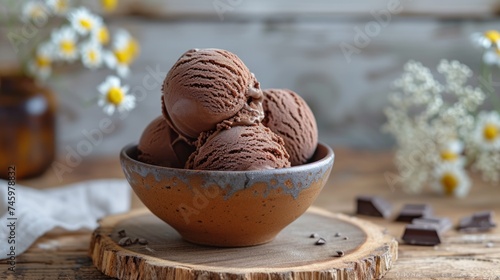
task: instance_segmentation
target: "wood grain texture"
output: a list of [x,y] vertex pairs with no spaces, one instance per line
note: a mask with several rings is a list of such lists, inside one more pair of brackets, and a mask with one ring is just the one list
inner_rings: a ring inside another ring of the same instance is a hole
[[[273,241],[263,245],[239,248],[223,248],[200,246],[183,241],[175,230],[146,210],[137,210],[126,214],[108,217],[102,220],[99,227],[92,236],[90,252],[94,264],[107,275],[121,279],[197,279],[201,278],[216,279],[354,279],[379,279],[392,267],[397,258],[397,243],[392,236],[383,233],[382,228],[359,219],[340,214],[333,214],[318,208],[310,208],[306,213],[282,231]],[[132,239],[143,238],[149,241],[147,245],[134,244],[124,247],[118,245],[121,229]],[[316,233],[327,241],[325,245],[314,245],[318,238],[310,238],[311,233]],[[342,251],[345,255],[339,258],[336,251]],[[334,236],[338,232],[342,236]]]
[[[314,205],[326,209],[331,212],[342,213],[352,215],[355,210],[355,197],[359,194],[377,194],[394,203],[396,212],[404,203],[430,203],[433,207],[436,215],[449,217],[456,224],[460,218],[476,211],[491,209],[496,212],[495,222],[500,225],[500,186],[486,184],[473,174],[473,185],[470,193],[464,200],[437,196],[428,191],[416,196],[405,193],[399,185],[391,189],[383,177],[386,172],[395,172],[393,161],[393,153],[385,151],[368,151],[344,149],[334,146],[336,161],[329,180]],[[383,279],[500,279],[500,229],[496,228],[490,232],[474,234],[464,234],[451,230],[443,234],[443,243],[434,247],[411,246],[400,242],[398,249],[398,260]],[[93,265],[88,253],[91,236],[90,230],[74,233],[51,231],[42,237],[25,253],[17,256],[16,274],[8,274],[6,261],[0,262],[0,279],[114,279],[103,274]],[[94,178],[123,178],[117,157],[86,159],[60,182],[50,171],[40,178],[18,183],[40,188],[46,188]],[[399,239],[403,235],[404,224],[378,218],[358,217],[386,228],[389,234]],[[135,196],[132,208],[144,207]]]

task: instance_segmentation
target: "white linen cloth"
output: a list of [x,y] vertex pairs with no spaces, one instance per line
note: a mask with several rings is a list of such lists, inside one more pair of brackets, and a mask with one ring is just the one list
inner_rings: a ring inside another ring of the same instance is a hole
[[[17,257],[21,254],[41,236],[54,228],[61,228],[65,230],[72,231],[83,229],[93,229],[97,227],[97,220],[106,215],[129,211],[131,201],[131,189],[126,180],[116,179],[105,179],[101,180],[93,180],[76,183],[66,186],[40,190],[15,184],[15,195],[8,195],[8,182],[0,179],[0,259],[9,258],[10,246],[14,246]],[[9,244],[8,239],[13,235],[8,225],[15,221],[15,244]],[[15,196],[14,211],[12,216],[7,210],[9,205],[8,200],[10,196]]]

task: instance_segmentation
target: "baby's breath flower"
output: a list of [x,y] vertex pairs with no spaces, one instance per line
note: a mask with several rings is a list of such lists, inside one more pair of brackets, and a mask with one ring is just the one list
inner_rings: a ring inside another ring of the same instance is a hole
[[135,98],[133,95],[127,94],[128,90],[128,86],[122,86],[119,78],[115,76],[109,76],[103,83],[98,86],[98,90],[100,93],[100,97],[98,103],[99,106],[103,107],[104,112],[109,115],[113,115],[116,110],[120,113],[132,110],[135,106]]
[[499,112],[493,111],[491,112],[481,112],[478,117],[475,130],[473,134],[476,145],[482,150],[496,150],[500,149],[500,117]]
[[77,42],[77,36],[73,28],[68,26],[64,26],[58,30],[53,31],[51,38],[51,40],[55,47],[55,53],[58,55],[57,58],[63,60],[70,61],[74,61],[78,57]]
[[476,156],[476,159],[472,167],[475,171],[481,172],[482,176],[485,181],[494,182],[498,182],[500,179],[500,150],[480,150]]
[[28,71],[36,77],[43,80],[48,78],[51,73],[52,67],[52,59],[54,55],[54,46],[49,42],[40,45],[37,49],[34,60],[28,64]]
[[21,19],[25,22],[36,22],[45,21],[48,19],[50,12],[46,5],[44,3],[37,1],[30,1],[25,3],[22,10],[22,14]]
[[89,68],[93,69],[98,68],[102,65],[103,59],[102,49],[101,45],[94,41],[88,41],[90,42],[83,43],[80,50],[81,54],[82,60],[83,65]]
[[104,10],[108,12],[113,11],[116,9],[118,2],[118,0],[101,0],[101,5]]
[[83,35],[87,34],[100,25],[99,22],[101,19],[97,16],[91,13],[88,9],[84,7],[80,7],[71,11],[68,15],[68,19],[73,27],[79,34]]
[[467,195],[470,189],[471,184],[470,180],[462,166],[451,164],[443,164],[436,167],[433,176],[433,183],[432,185],[435,191],[438,193],[450,196],[463,197]]
[[51,11],[58,15],[64,15],[68,12],[70,4],[70,0],[46,0],[47,7],[48,6],[51,10]]
[[[436,69],[445,77],[446,83],[442,84],[434,78],[430,70],[420,63],[410,60],[405,66],[401,77],[394,82],[395,91],[389,95],[390,106],[384,110],[387,117],[387,123],[382,127],[386,132],[390,133],[395,137],[398,147],[396,154],[396,165],[400,173],[402,183],[407,191],[418,192],[431,181],[439,183],[434,176],[439,165],[456,166],[457,170],[462,169],[465,164],[466,158],[462,155],[464,151],[464,143],[460,140],[469,135],[474,123],[474,118],[472,114],[484,100],[484,93],[478,88],[473,88],[466,85],[467,79],[472,76],[472,71],[467,66],[455,61],[442,60]],[[443,96],[448,93],[455,95],[458,100],[450,105]],[[457,195],[464,195],[467,191],[458,191]],[[457,190],[465,189],[460,185]]]
[[485,49],[489,49],[491,47],[499,44],[500,40],[500,32],[499,32],[495,30],[489,30],[482,33],[474,33],[471,35],[471,39],[475,46],[480,47]]

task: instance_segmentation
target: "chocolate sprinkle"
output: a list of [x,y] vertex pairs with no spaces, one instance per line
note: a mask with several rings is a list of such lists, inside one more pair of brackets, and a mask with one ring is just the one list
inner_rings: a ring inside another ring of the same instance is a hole
[[132,239],[131,241],[130,237],[124,237],[120,239],[118,243],[121,246],[128,246],[132,244]]
[[122,229],[123,230],[118,231],[118,236],[121,238],[123,238],[127,236],[126,231]]
[[344,256],[344,252],[342,250],[338,250],[337,252],[336,250],[337,256],[337,257],[341,257]]
[[316,233],[313,233],[308,237],[313,238],[317,238],[320,236]]
[[334,236],[336,237],[340,237],[342,235],[338,232],[336,232]]
[[326,244],[326,240],[322,238],[320,238],[316,241],[315,245],[322,245]]

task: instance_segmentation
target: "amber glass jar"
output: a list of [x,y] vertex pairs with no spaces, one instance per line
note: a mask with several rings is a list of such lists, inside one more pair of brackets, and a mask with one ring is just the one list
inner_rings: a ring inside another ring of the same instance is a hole
[[20,179],[32,177],[42,174],[50,165],[54,159],[55,153],[55,97],[52,91],[37,84],[33,79],[17,73],[0,73],[0,178],[7,178],[9,166],[15,166],[16,179]]

